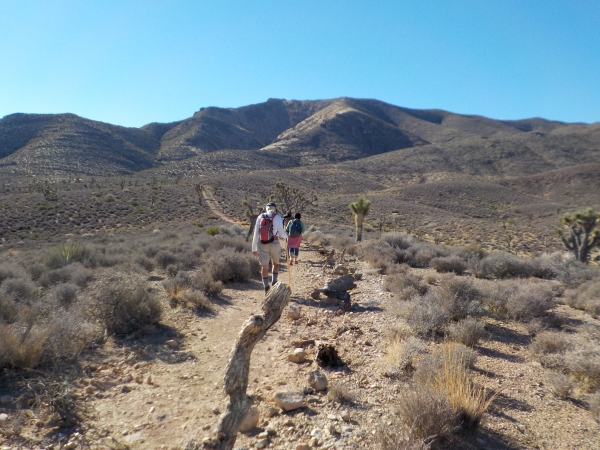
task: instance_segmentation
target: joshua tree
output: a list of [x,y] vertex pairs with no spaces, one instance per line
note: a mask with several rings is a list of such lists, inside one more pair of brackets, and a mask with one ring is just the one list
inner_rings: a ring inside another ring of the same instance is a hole
[[361,242],[362,238],[363,222],[365,217],[370,212],[371,202],[360,196],[355,202],[349,204],[350,209],[354,215],[354,217],[356,228],[356,242]]
[[306,206],[311,206],[316,207],[318,200],[316,195],[314,194],[310,197],[299,189],[287,186],[280,180],[275,185],[275,193],[269,196],[269,200],[277,202],[280,210],[285,211],[302,212]]
[[589,208],[573,213],[567,213],[562,217],[561,221],[565,229],[556,229],[557,233],[566,248],[573,253],[577,260],[587,263],[590,251],[600,243],[600,232],[597,228],[600,224],[600,214],[596,212],[591,208]]
[[249,238],[253,233],[254,229],[256,220],[258,215],[262,213],[262,208],[258,208],[258,212],[255,213],[252,205],[247,193],[246,192],[244,200],[242,204],[245,208],[245,216],[248,218],[250,226],[248,233],[246,237],[247,242]]
[[205,187],[199,183],[196,183],[194,186],[196,192],[198,196],[199,204],[202,205],[202,200],[203,194]]

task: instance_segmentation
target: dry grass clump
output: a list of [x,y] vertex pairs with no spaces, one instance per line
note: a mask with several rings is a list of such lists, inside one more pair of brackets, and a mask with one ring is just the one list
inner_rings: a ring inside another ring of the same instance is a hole
[[223,283],[220,281],[216,281],[212,278],[211,274],[206,271],[179,271],[176,276],[162,283],[163,285],[168,292],[176,286],[180,286],[182,288],[186,288],[202,292],[209,296],[219,295],[223,289]]
[[160,319],[162,312],[162,308],[158,299],[147,290],[144,283],[131,277],[117,275],[108,278],[99,286],[95,294],[95,305],[100,319],[109,334],[125,334],[140,330],[146,325],[157,323]]
[[389,364],[389,368],[385,371],[385,375],[392,378],[399,378],[405,376],[410,375],[415,371],[416,359],[419,355],[426,353],[426,344],[421,340],[410,335],[407,339],[403,340],[396,337],[391,337],[388,347],[387,356],[387,360]]
[[594,317],[598,317],[600,314],[600,281],[594,281],[589,281],[581,284],[577,290],[567,290],[564,297],[566,304],[574,308],[585,311]]
[[545,379],[545,383],[548,389],[552,394],[561,399],[567,399],[571,397],[574,389],[574,384],[570,376],[560,372],[552,371],[547,371],[544,378]]
[[456,255],[452,255],[452,256],[432,258],[428,265],[435,270],[440,273],[447,273],[452,272],[458,275],[462,275],[467,269],[467,265],[465,261]]
[[404,390],[398,397],[395,412],[401,426],[401,430],[414,442],[431,443],[451,433],[458,426],[457,416],[446,393],[437,390],[425,385],[416,385],[414,389]]
[[38,316],[34,310],[24,310],[21,314],[21,320],[11,324],[0,324],[0,367],[25,368],[34,368],[42,364],[57,364],[62,359],[71,359],[98,339],[101,331],[91,323],[87,321],[79,311],[72,311],[61,309],[53,311],[52,315],[48,317]]
[[475,347],[485,335],[485,324],[472,317],[468,317],[458,322],[450,325],[448,329],[448,336],[452,341],[460,343],[469,347]]
[[328,398],[333,401],[342,404],[351,405],[355,404],[356,400],[356,396],[351,392],[347,386],[341,383],[337,383],[328,388]]

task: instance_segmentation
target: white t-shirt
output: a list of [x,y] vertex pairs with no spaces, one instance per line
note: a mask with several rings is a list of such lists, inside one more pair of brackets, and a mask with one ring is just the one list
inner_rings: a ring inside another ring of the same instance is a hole
[[[275,215],[273,218],[273,235],[276,240],[278,237],[282,238],[287,239],[288,235],[285,230],[283,224],[283,220],[280,215],[275,213]],[[258,250],[258,246],[260,231],[259,232],[260,225],[260,221],[262,217],[262,214],[258,216],[255,224],[254,233],[252,244],[252,251],[255,252]],[[267,212],[263,214],[268,214]]]

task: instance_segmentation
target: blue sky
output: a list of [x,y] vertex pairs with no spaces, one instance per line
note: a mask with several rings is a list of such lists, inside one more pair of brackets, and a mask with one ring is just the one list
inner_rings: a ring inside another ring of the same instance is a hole
[[569,122],[600,122],[600,1],[594,0],[381,0],[359,1],[163,0],[0,0],[0,117],[16,112],[37,113],[74,113],[87,118],[128,126],[185,119],[204,106],[236,107],[273,98],[318,99],[344,96],[376,99],[411,108],[438,108],[465,114],[477,114],[499,119],[538,117]]

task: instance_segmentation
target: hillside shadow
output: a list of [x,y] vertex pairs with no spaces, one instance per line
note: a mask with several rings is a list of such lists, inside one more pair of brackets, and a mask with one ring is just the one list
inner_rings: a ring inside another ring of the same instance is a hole
[[[498,392],[495,397],[488,411],[491,414],[500,417],[505,417],[505,414],[503,410],[515,410],[525,412],[529,412],[535,410],[532,406],[527,403],[509,396],[502,392]],[[510,417],[509,420],[516,421]]]

